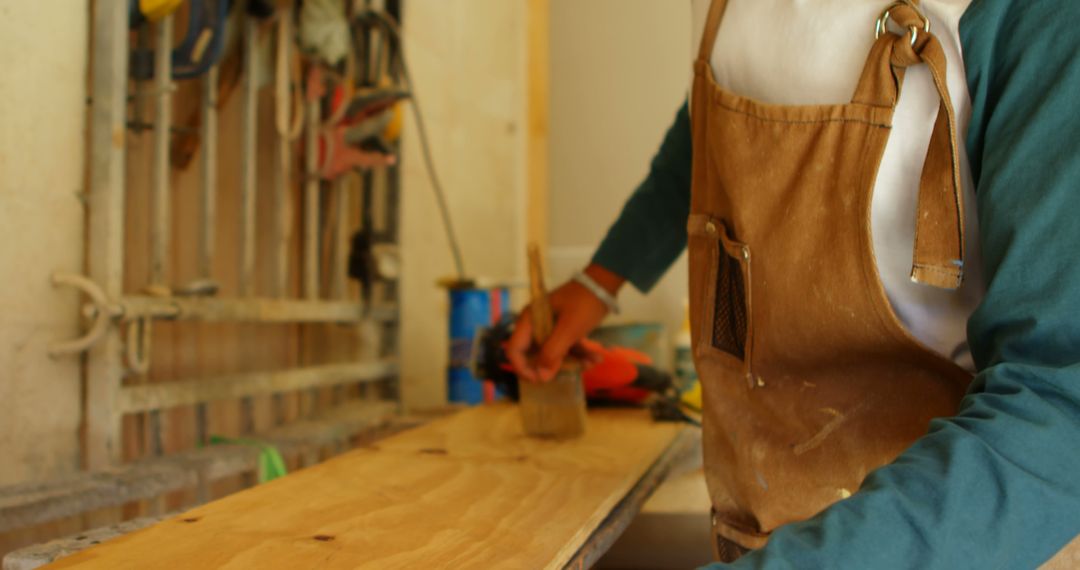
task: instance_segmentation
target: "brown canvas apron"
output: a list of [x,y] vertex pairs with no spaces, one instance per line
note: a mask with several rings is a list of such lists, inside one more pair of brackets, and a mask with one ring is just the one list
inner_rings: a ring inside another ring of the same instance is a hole
[[906,67],[921,63],[929,66],[941,100],[920,185],[912,279],[931,286],[953,288],[961,284],[964,246],[963,221],[953,109],[945,82],[946,62],[942,48],[912,4],[897,1],[888,14],[907,34],[884,33],[874,44],[851,104],[816,106],[780,106],[761,103],[730,93],[716,84],[709,61],[727,0],[713,0],[695,69],[692,98],[693,166],[691,214],[688,222],[691,314],[695,359],[703,387],[705,464],[721,558],[732,558],[743,548],[759,548],[779,525],[809,518],[834,502],[855,493],[868,472],[891,461],[926,431],[931,418],[953,415],[972,375],[911,337],[894,314],[879,278],[871,240],[870,211],[872,192]]

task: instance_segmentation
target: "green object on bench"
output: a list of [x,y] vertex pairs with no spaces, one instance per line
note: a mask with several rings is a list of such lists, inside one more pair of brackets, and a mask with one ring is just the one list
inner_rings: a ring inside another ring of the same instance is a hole
[[257,464],[258,483],[263,483],[287,475],[287,469],[280,451],[274,446],[264,441],[250,438],[229,438],[221,436],[210,436],[209,445],[241,445],[255,447],[259,449]]

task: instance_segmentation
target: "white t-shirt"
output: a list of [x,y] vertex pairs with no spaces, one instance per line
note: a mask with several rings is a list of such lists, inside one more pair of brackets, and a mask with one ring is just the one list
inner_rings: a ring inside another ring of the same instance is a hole
[[[933,125],[939,106],[939,97],[926,66],[913,66],[907,71],[892,130],[879,171],[872,202],[871,227],[875,253],[884,288],[899,319],[920,342],[972,371],[974,367],[967,344],[966,323],[984,294],[973,183],[964,144],[971,108],[958,34],[958,21],[972,0],[923,0],[922,6],[948,58],[947,81],[956,113],[965,204],[967,245],[964,286],[953,292],[915,283],[910,280],[918,187]],[[765,103],[792,105],[849,103],[874,41],[876,20],[891,0],[729,0],[711,59],[716,81],[727,90]],[[697,56],[711,0],[692,0],[694,29],[692,58]]]

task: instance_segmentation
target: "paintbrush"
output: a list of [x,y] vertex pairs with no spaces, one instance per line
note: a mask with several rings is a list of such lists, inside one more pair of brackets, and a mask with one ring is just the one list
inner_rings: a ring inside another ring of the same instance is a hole
[[[584,392],[580,364],[574,360],[568,359],[553,379],[547,382],[519,381],[520,400],[519,404],[526,434],[536,437],[567,438],[579,436],[584,433],[586,413]],[[531,244],[528,249],[531,305],[530,312],[534,340],[538,349],[549,339],[554,327],[554,317],[544,283],[542,262],[538,245]]]

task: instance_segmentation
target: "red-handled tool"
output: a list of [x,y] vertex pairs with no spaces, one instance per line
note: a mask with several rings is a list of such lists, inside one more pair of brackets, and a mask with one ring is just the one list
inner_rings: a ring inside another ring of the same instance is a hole
[[[639,351],[619,346],[604,346],[592,340],[583,340],[582,347],[589,355],[589,364],[582,374],[587,400],[590,405],[618,404],[631,405],[642,405],[654,400],[678,401],[678,395],[671,374],[654,367],[649,356]],[[492,327],[479,331],[474,352],[474,373],[476,377],[494,382],[501,393],[512,399],[518,399],[518,380],[505,354],[504,346],[512,331],[513,317],[509,316]]]

